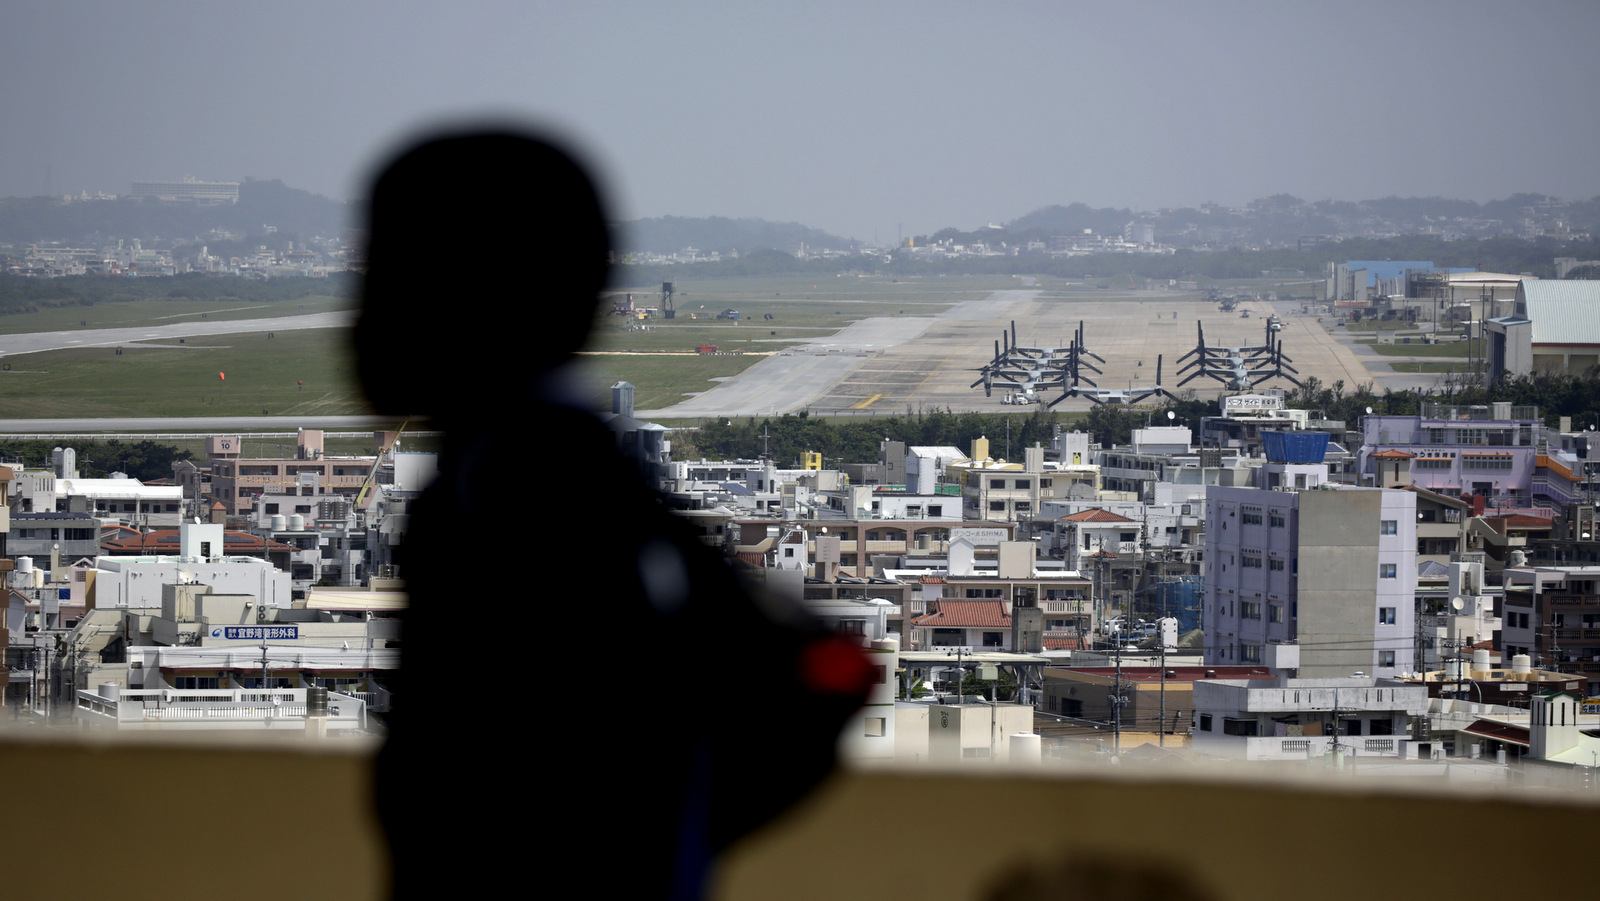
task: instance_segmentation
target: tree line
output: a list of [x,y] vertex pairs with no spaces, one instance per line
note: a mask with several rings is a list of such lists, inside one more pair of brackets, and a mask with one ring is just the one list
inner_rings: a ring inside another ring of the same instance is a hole
[[[1048,447],[1054,429],[1089,432],[1101,445],[1128,444],[1134,429],[1176,423],[1198,430],[1202,417],[1219,415],[1217,401],[1199,399],[1192,390],[1162,404],[1132,409],[1115,406],[1095,406],[1086,413],[1059,413],[1037,405],[1027,413],[986,413],[931,409],[865,419],[825,419],[803,413],[757,418],[703,420],[695,430],[676,433],[674,456],[679,459],[754,459],[766,455],[781,467],[798,466],[804,452],[822,453],[825,468],[876,461],[882,440],[899,440],[910,446],[953,446],[969,454],[974,438],[988,437],[991,457],[1020,461],[1026,448],[1037,442]],[[1369,408],[1378,415],[1420,415],[1423,404],[1486,405],[1497,402],[1537,407],[1545,425],[1555,428],[1561,416],[1571,416],[1575,428],[1600,428],[1600,372],[1599,368],[1580,375],[1534,374],[1491,388],[1468,384],[1461,378],[1445,377],[1437,389],[1429,391],[1375,389],[1371,383],[1351,386],[1341,381],[1328,384],[1313,376],[1285,394],[1286,407],[1318,412],[1324,419],[1344,422],[1355,430]]]
[[288,277],[260,280],[200,273],[188,273],[164,278],[147,277],[71,276],[46,279],[0,274],[0,315],[33,312],[48,308],[150,300],[270,303],[291,301],[311,296],[354,296],[357,291],[356,276],[350,275],[322,278]]
[[[1027,414],[957,412],[947,409],[909,410],[904,414],[837,420],[813,417],[804,412],[773,417],[703,420],[694,431],[674,434],[674,457],[678,459],[754,459],[766,455],[781,467],[798,466],[805,452],[821,453],[826,468],[836,468],[846,463],[865,463],[877,460],[882,440],[902,441],[909,446],[953,446],[969,453],[973,439],[986,436],[990,441],[990,456],[1022,459],[1023,449],[1037,443],[1048,446],[1054,426],[1059,423],[1070,432],[1072,414],[1053,413],[1036,406]],[[1009,434],[1010,453],[1006,449]]]
[[1310,279],[1320,279],[1328,260],[1372,259],[1428,260],[1441,267],[1470,268],[1493,272],[1526,273],[1544,278],[1555,277],[1555,257],[1600,258],[1600,239],[1564,242],[1547,236],[1531,239],[1500,237],[1447,241],[1437,236],[1416,235],[1382,239],[1350,239],[1335,245],[1306,250],[1289,249],[1201,251],[1181,250],[1169,255],[1103,254],[1069,257],[1035,253],[1012,256],[965,257],[940,260],[920,259],[903,250],[878,256],[849,256],[802,260],[778,250],[757,251],[734,260],[675,265],[621,265],[612,274],[616,286],[659,286],[659,282],[788,276],[827,277],[864,271],[882,277],[935,277],[941,275],[1030,275],[1077,279],[1126,279],[1129,287],[1137,287],[1137,280],[1213,280],[1259,278],[1267,270],[1300,270]]
[[44,469],[50,466],[54,448],[71,446],[75,451],[77,468],[81,476],[87,478],[104,478],[115,472],[121,472],[144,482],[173,478],[172,463],[194,458],[194,452],[150,440],[126,442],[116,438],[103,441],[81,441],[67,442],[36,440],[0,440],[0,463],[22,466],[29,469]]

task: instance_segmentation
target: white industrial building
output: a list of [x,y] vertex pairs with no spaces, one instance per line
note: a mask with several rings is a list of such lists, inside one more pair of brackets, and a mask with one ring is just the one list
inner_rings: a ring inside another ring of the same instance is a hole
[[1280,678],[1276,685],[1243,680],[1201,679],[1193,681],[1194,726],[1190,746],[1200,753],[1251,760],[1304,760],[1332,752],[1345,757],[1409,757],[1411,719],[1428,715],[1429,701],[1426,687],[1366,678]]
[[74,590],[81,584],[86,597],[73,599],[93,607],[156,608],[161,607],[163,585],[200,583],[209,586],[218,594],[251,596],[264,607],[287,608],[292,604],[291,576],[261,558],[223,556],[224,527],[216,524],[183,523],[180,527],[180,553],[176,556],[157,555],[120,557],[100,556],[82,583],[74,581]]

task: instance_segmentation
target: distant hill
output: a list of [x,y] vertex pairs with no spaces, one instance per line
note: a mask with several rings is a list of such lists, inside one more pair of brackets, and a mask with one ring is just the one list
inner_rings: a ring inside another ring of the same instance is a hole
[[668,216],[624,222],[617,227],[619,246],[629,252],[673,254],[691,247],[701,252],[727,254],[732,251],[745,254],[761,249],[772,249],[796,255],[804,243],[806,250],[848,250],[860,243],[795,223],[777,223],[755,218],[733,219],[722,217],[693,218]]
[[1006,224],[1006,231],[1020,233],[1039,231],[1060,234],[1080,233],[1087,228],[1099,234],[1120,234],[1124,226],[1134,217],[1128,209],[1091,208],[1082,203],[1073,203],[1067,206],[1053,205],[1039,209]]
[[329,237],[342,236],[354,223],[354,212],[349,204],[284,185],[280,180],[247,180],[241,183],[238,204],[202,207],[127,198],[66,203],[55,197],[0,198],[0,241],[15,243],[57,241],[70,245],[93,245],[113,239],[138,239],[154,247],[157,242],[202,243],[218,229],[240,235],[263,235],[266,226],[274,227],[279,235],[292,234],[303,240],[316,236]]

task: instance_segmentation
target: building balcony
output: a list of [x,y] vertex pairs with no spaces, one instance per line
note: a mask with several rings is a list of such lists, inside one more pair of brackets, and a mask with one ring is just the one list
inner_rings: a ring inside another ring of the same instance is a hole
[[1039,605],[1045,613],[1054,614],[1065,614],[1084,615],[1092,611],[1092,603],[1088,601],[1054,601],[1046,600]]
[[1192,747],[1201,753],[1243,758],[1247,760],[1302,760],[1325,756],[1336,737],[1343,755],[1359,759],[1363,757],[1407,758],[1407,746],[1412,740],[1407,736],[1328,736],[1283,737],[1279,736],[1251,737],[1224,735],[1212,736],[1197,732],[1193,737]]
[[1341,714],[1364,713],[1403,713],[1413,716],[1425,714],[1428,709],[1427,691],[1421,687],[1397,687],[1390,685],[1375,685],[1368,687],[1333,687],[1302,685],[1279,688],[1257,688],[1240,685],[1210,684],[1208,690],[1225,692],[1228,699],[1227,707],[1249,714],[1297,714],[1314,717],[1325,716],[1336,708]]
[[[120,729],[146,729],[166,727],[181,729],[306,729],[306,689],[246,690],[112,690],[105,694],[87,690],[77,691],[76,712],[80,720],[89,723],[102,722]],[[360,699],[329,691],[327,726],[330,731],[365,730],[367,709]]]
[[[1600,607],[1600,596],[1581,594],[1557,593],[1547,593],[1541,596],[1550,605],[1567,607],[1574,606],[1589,606]],[[1521,606],[1532,606],[1531,600],[1520,600],[1516,602]],[[1510,601],[1509,593],[1506,598]]]
[[[1120,778],[1127,766],[1032,772],[1010,768],[922,772],[846,765],[805,803],[804,816],[785,816],[718,859],[717,897],[731,901],[885,897],[922,878],[925,901],[979,897],[991,891],[998,874],[1053,880],[1051,850],[1083,847],[1081,817],[1043,818],[1029,829],[1029,858],[1011,842],[976,843],[956,856],[900,836],[904,822],[936,822],[958,809],[1094,809],[1100,830],[1092,852],[1118,878],[1138,879],[1159,867],[1176,874],[1173,892],[1251,901],[1281,897],[1285,885],[1305,885],[1307,841],[1327,860],[1361,860],[1394,893],[1508,896],[1528,889],[1528,874],[1516,867],[1416,868],[1414,842],[1373,840],[1373,826],[1405,812],[1423,822],[1457,822],[1475,816],[1510,835],[1584,835],[1596,812],[1580,791],[1466,798],[1447,792],[1390,793],[1281,781],[1187,777],[1171,766],[1140,779]],[[378,899],[391,893],[388,849],[372,807],[374,741],[328,745],[201,743],[153,747],[129,742],[74,742],[42,737],[0,746],[11,771],[30,774],[8,790],[8,810],[18,823],[46,822],[62,810],[129,810],[152,822],[235,822],[248,810],[252,827],[269,836],[295,835],[310,823],[337,840],[337,853],[307,854],[290,867],[266,853],[228,866],[173,868],[158,888],[165,901],[280,901],[285,898]],[[9,862],[6,884],[16,898],[61,895],[64,874],[70,874],[74,895],[105,896],[129,893],[129,874],[151,870],[155,858],[150,841],[98,842],[91,866],[84,866],[81,843],[46,842]],[[1217,834],[1186,841],[1179,826],[1164,827],[1178,838],[1152,845],[1150,811],[1174,809],[1177,804],[1230,824]],[[1538,888],[1553,897],[1580,897],[1591,878],[1583,867],[1564,867],[1540,876]],[[483,775],[463,789],[493,791],[493,776]],[[861,834],[884,834],[887,843],[840,840]],[[408,826],[427,828],[427,812],[409,814]],[[261,774],[294,773],[293,779],[263,778]],[[1148,894],[1170,891],[1158,881]]]

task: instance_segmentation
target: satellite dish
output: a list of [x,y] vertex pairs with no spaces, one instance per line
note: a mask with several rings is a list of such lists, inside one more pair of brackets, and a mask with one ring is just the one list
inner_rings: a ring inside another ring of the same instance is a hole
[[1451,603],[1452,609],[1459,611],[1463,609],[1465,605],[1464,599],[1460,596],[1452,598]]
[[1373,411],[1372,407],[1368,406],[1365,409],[1366,414],[1371,415]]
[[1175,419],[1175,412],[1170,410],[1167,413],[1167,418],[1171,421]]

